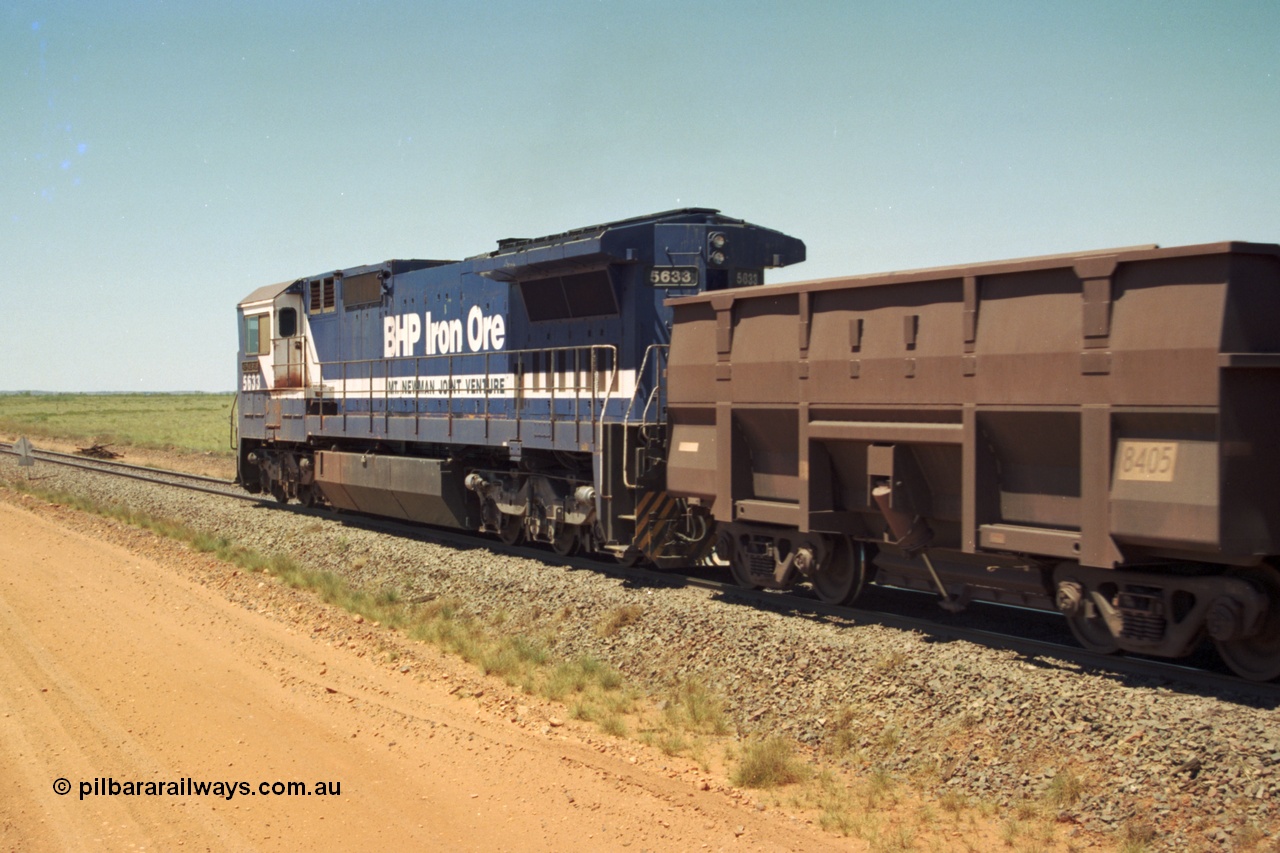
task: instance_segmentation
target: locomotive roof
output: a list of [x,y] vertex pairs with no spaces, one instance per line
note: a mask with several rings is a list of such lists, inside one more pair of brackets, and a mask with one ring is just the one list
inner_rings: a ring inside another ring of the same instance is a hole
[[257,288],[238,303],[239,306],[273,300],[277,296],[296,283],[299,279],[291,279],[286,281]]
[[660,222],[706,224],[712,223],[745,224],[743,220],[721,216],[718,209],[706,208],[682,208],[619,220],[574,229],[564,232],[536,238],[506,238],[498,240],[498,250],[472,256],[469,260],[494,257],[514,251],[559,244],[570,241],[598,237],[610,229]]
[[[610,258],[610,249],[601,243],[609,231],[645,225],[667,224],[752,226],[744,220],[721,215],[719,209],[689,207],[680,208],[583,227],[537,238],[508,238],[499,240],[497,250],[470,256],[466,260],[473,263],[473,270],[488,278],[514,280],[519,274],[550,274],[556,270],[572,270]],[[451,260],[402,259],[326,272],[318,275],[350,276],[383,269],[393,275],[431,267],[459,263]],[[291,287],[319,276],[308,276],[258,288],[240,302],[240,306],[272,300]],[[799,252],[787,264],[803,260],[803,242],[779,234],[799,247]],[[763,233],[772,230],[760,228]],[[627,259],[632,257],[628,248]]]
[[358,274],[385,270],[394,275],[405,272],[432,267],[457,263],[453,260],[403,259],[393,259],[382,262],[330,271],[311,276],[307,276],[257,288],[237,304],[239,306],[272,300],[295,284],[299,285],[306,280],[330,276],[344,277]]

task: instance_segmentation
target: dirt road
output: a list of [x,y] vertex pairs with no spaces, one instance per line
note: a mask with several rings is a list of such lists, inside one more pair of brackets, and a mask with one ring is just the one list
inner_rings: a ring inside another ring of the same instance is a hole
[[[269,579],[241,573],[170,542],[30,499],[0,501],[0,847],[6,850],[263,849],[635,850],[850,849],[851,845],[784,815],[757,811],[701,780],[695,767],[553,718],[557,709],[511,694],[423,646],[390,665],[378,651],[398,638]],[[271,782],[324,783],[325,795],[271,795]],[[222,782],[225,791],[193,794],[194,785]],[[96,779],[99,791],[120,785],[121,795],[93,794]],[[70,784],[68,794],[54,792],[59,778]]]

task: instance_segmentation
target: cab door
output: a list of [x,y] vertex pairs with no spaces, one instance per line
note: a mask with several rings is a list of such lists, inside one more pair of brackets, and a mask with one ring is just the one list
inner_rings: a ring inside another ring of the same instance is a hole
[[307,382],[306,357],[306,341],[303,331],[301,294],[287,293],[277,297],[274,303],[272,354],[274,375],[273,390],[287,390],[304,388]]

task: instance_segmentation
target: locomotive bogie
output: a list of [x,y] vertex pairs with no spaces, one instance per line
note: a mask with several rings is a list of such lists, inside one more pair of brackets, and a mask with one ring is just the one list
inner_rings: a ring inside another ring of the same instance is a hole
[[598,495],[590,479],[535,473],[484,470],[476,469],[467,475],[464,486],[477,495],[483,506],[481,529],[498,535],[506,541],[514,542],[522,538],[551,545],[556,552],[565,555],[582,545],[588,550],[596,550],[595,543],[603,541],[603,534],[596,529]]
[[716,551],[721,560],[727,563],[739,584],[748,588],[790,589],[799,581],[808,581],[819,599],[831,604],[850,604],[856,599],[869,579],[872,567],[869,561],[867,545],[846,536],[816,533],[802,534],[791,528],[752,524],[729,524],[718,527]]

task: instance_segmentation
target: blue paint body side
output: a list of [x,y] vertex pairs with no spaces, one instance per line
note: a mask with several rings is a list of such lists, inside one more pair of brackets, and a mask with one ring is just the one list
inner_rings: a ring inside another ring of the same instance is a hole
[[[241,437],[266,442],[354,444],[387,441],[497,448],[594,451],[603,425],[661,417],[660,384],[663,348],[669,342],[671,311],[663,303],[669,297],[763,282],[763,270],[804,260],[804,244],[794,238],[704,209],[687,209],[585,228],[533,240],[502,241],[496,251],[455,262],[395,261],[313,275],[283,287],[268,309],[257,291],[240,310]],[[297,334],[272,340],[273,354],[260,358],[249,352],[245,317],[271,309],[274,334],[281,334],[280,313],[297,304]],[[308,363],[289,367],[290,358]]]

